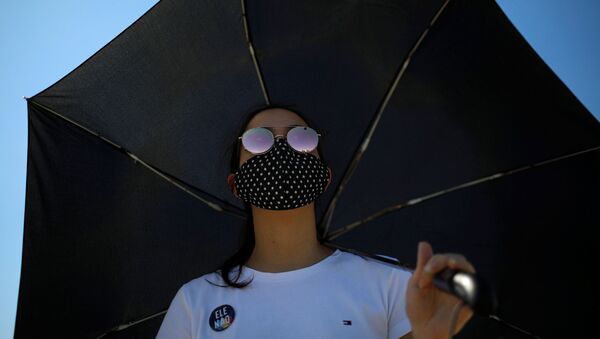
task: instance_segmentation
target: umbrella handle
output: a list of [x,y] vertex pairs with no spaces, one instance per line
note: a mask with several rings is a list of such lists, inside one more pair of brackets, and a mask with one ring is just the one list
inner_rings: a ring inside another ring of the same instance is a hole
[[485,316],[487,316],[495,313],[497,308],[497,300],[494,291],[484,279],[475,274],[455,269],[447,268],[434,276],[433,282],[436,287],[457,297],[470,306],[474,313]]
[[542,338],[501,319],[495,315],[498,304],[496,296],[494,291],[486,281],[477,275],[467,272],[447,268],[434,276],[433,283],[438,288],[457,297],[470,306],[474,313],[497,321],[501,324],[511,329],[515,330],[532,338],[540,339]]

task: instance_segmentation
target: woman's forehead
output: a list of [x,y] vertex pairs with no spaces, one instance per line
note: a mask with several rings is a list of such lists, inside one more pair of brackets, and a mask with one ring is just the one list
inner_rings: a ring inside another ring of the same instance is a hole
[[265,126],[274,127],[272,126],[279,127],[294,125],[306,126],[306,123],[296,114],[290,111],[285,110],[281,109],[269,109],[257,114],[249,123],[246,129],[257,127],[267,127]]

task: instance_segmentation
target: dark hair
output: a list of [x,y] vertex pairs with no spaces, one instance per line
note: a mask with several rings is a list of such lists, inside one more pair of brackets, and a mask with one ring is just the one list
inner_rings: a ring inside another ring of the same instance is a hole
[[[248,285],[251,281],[238,282],[241,274],[242,265],[244,265],[250,257],[255,245],[255,241],[253,220],[251,212],[252,210],[250,203],[243,202],[248,213],[248,217],[242,231],[242,240],[238,251],[224,262],[217,271],[221,274],[222,280],[231,287],[242,288]],[[251,119],[259,113],[272,108],[281,108],[292,112],[298,115],[305,121],[307,125],[317,130],[321,135],[321,140],[324,135],[324,131],[319,128],[314,122],[303,115],[291,105],[283,105],[269,104],[253,109],[246,115],[244,120],[229,149],[231,153],[230,164],[230,173],[234,173],[240,168],[239,163],[241,148],[241,143],[238,137],[242,135]],[[322,143],[320,139],[317,148],[320,158],[326,163],[322,149]],[[317,223],[317,240],[323,245],[324,239]],[[230,271],[237,267],[237,274],[235,281],[231,281],[229,277]],[[228,287],[226,286],[216,285],[222,287]]]

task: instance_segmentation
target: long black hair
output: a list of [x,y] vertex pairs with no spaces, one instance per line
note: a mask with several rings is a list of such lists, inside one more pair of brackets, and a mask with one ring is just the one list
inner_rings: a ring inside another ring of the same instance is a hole
[[[242,267],[249,259],[253,251],[255,244],[255,239],[251,205],[247,202],[243,202],[248,215],[242,231],[242,239],[238,251],[224,262],[217,271],[220,273],[222,279],[228,286],[236,288],[243,288],[249,284],[252,280],[249,281],[239,282]],[[273,108],[281,108],[292,112],[301,117],[308,126],[318,131],[321,135],[317,148],[320,159],[326,162],[322,148],[322,139],[326,132],[318,127],[315,122],[307,118],[291,105],[270,104],[261,106],[250,111],[245,116],[237,134],[230,146],[228,152],[231,152],[230,165],[230,169],[229,173],[234,173],[240,168],[239,163],[241,148],[241,140],[237,137],[242,135],[251,119],[259,113],[265,110]],[[318,228],[318,223],[316,223],[317,227],[317,238],[320,244],[324,244],[324,239],[322,233]],[[229,274],[237,266],[237,275],[234,282],[230,279]],[[216,285],[222,287],[228,287],[226,286]]]

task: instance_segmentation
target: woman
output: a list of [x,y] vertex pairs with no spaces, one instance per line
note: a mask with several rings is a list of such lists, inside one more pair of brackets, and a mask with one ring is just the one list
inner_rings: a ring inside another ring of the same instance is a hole
[[288,107],[271,105],[251,112],[242,126],[232,152],[231,171],[227,180],[233,194],[244,202],[252,217],[246,226],[244,242],[237,253],[227,260],[220,269],[187,282],[177,292],[162,322],[157,338],[338,338],[406,338],[427,339],[448,338],[462,329],[473,312],[457,298],[434,288],[432,281],[434,275],[447,267],[475,273],[473,266],[460,254],[433,254],[431,246],[425,242],[419,243],[416,268],[413,274],[393,265],[325,246],[316,227],[314,201],[328,188],[332,178],[332,169],[326,166],[315,124]]

